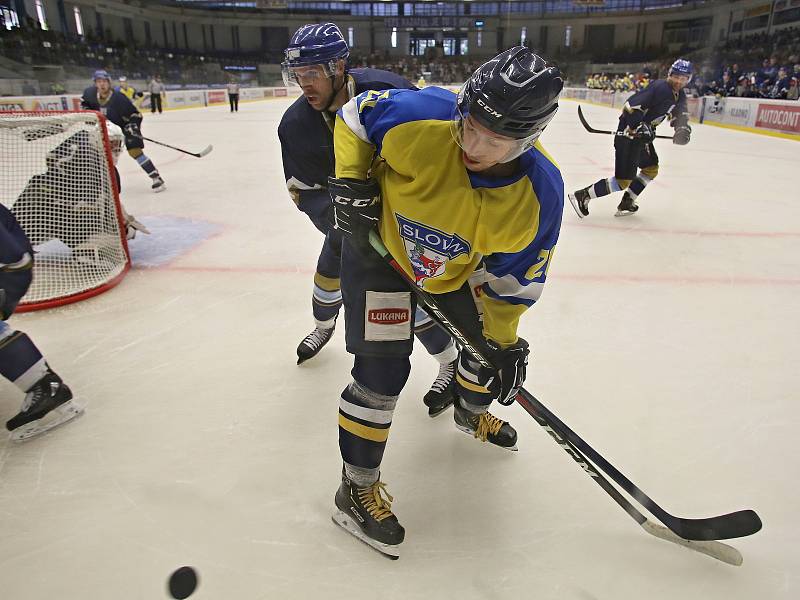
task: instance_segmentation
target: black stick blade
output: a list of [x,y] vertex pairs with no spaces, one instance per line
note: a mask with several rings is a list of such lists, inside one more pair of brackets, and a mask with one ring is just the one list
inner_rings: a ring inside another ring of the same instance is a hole
[[610,131],[600,130],[594,128],[589,124],[584,115],[582,109],[580,105],[578,105],[578,113],[579,119],[581,123],[588,132],[593,133],[610,134],[615,133]]
[[684,519],[676,518],[674,523],[665,523],[679,536],[688,540],[706,541],[728,539],[749,536],[759,531],[762,527],[762,521],[754,510],[743,510],[727,514],[703,519]]

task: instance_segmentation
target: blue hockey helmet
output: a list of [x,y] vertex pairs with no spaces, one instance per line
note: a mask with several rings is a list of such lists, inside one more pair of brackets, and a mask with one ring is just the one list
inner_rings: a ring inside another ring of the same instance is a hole
[[303,25],[294,33],[285,52],[285,60],[292,66],[323,64],[333,60],[349,57],[349,48],[339,27],[333,23],[329,23]]
[[96,70],[93,74],[93,78],[91,78],[95,81],[99,79],[105,79],[111,81],[111,79],[107,71],[102,69],[98,69],[100,70]]
[[293,68],[317,65],[322,65],[325,71],[326,76],[330,77],[335,74],[335,64],[338,60],[345,59],[349,56],[349,48],[339,27],[332,22],[317,24],[308,24],[301,27],[293,34],[285,51],[285,59],[281,66],[285,84],[289,85],[295,82],[296,78],[293,72]]
[[671,66],[668,72],[668,76],[677,75],[682,75],[691,78],[693,74],[693,67],[691,62],[687,60],[683,59],[677,59]]
[[509,162],[531,147],[558,110],[558,100],[564,84],[560,71],[557,67],[548,65],[545,60],[526,47],[518,46],[503,52],[477,69],[459,91],[453,119],[455,140],[463,147],[461,137],[461,124],[468,114],[481,125],[496,134],[517,140],[518,144],[501,162]]

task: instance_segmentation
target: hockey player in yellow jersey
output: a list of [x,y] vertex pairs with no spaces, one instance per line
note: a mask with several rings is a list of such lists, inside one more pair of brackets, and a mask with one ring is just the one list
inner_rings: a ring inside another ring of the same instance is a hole
[[133,103],[135,107],[139,108],[143,98],[143,93],[137,90],[129,84],[126,76],[119,76],[119,86],[117,86],[116,91],[126,96]]
[[347,350],[354,355],[353,379],[340,396],[339,440],[343,463],[342,483],[336,494],[334,522],[389,557],[397,557],[405,531],[391,510],[391,499],[378,475],[396,402],[408,376],[412,346],[411,321],[416,302],[402,277],[387,267],[368,244],[369,232],[374,229],[408,276],[432,295],[456,326],[473,337],[482,336],[491,349],[493,369],[483,367],[462,352],[458,367],[454,413],[456,427],[482,441],[515,451],[517,436],[512,426],[487,412],[491,402],[512,400],[525,378],[529,344],[517,335],[518,318],[540,297],[560,229],[564,195],[563,182],[557,165],[537,140],[556,112],[563,82],[559,71],[524,47],[515,47],[499,55],[476,70],[457,95],[444,89],[367,91],[349,101],[339,110],[334,131],[336,170],[328,185],[333,200],[335,225],[344,235],[341,271]]

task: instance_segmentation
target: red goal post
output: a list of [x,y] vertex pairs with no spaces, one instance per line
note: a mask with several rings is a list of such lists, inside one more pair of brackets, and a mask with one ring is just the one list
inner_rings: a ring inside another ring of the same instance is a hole
[[119,283],[130,268],[130,258],[106,118],[95,111],[31,112],[0,112],[0,202],[12,211],[30,240],[35,252],[33,282],[17,308],[18,312],[49,308],[80,301],[107,291]]

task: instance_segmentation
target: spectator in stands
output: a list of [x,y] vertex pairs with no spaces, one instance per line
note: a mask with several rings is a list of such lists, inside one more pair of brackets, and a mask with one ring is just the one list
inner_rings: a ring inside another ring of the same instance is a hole
[[762,68],[758,70],[757,79],[757,85],[763,89],[771,86],[774,82],[777,75],[777,70],[772,61],[775,61],[774,57],[770,59],[765,58],[762,62]]
[[160,75],[155,75],[149,84],[148,89],[150,93],[151,105],[151,113],[155,113],[156,109],[160,115],[163,112],[162,103],[163,96],[165,92],[165,87],[161,80]]
[[776,80],[770,91],[770,98],[777,99],[785,99],[789,89],[791,80],[786,69],[781,67],[778,72]]
[[715,91],[715,95],[722,96],[722,97],[735,96],[736,94],[736,84],[728,72],[722,74],[722,79]]
[[799,99],[800,83],[800,76],[793,76],[790,81],[790,86],[786,96],[787,100],[793,100],[797,101]]
[[749,77],[745,75],[741,75],[738,80],[737,85],[735,89],[735,96],[740,97],[752,97],[756,94],[752,91]]
[[734,63],[728,70],[730,77],[731,81],[738,82],[742,74],[741,70],[738,63]]

